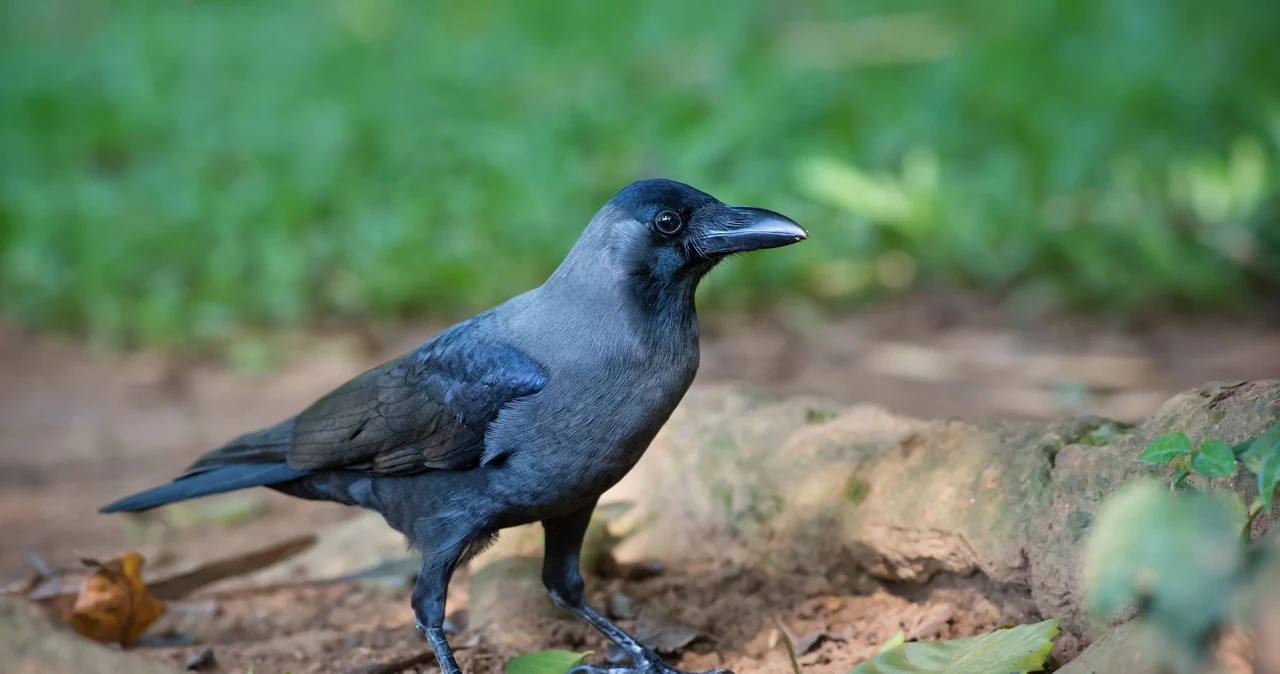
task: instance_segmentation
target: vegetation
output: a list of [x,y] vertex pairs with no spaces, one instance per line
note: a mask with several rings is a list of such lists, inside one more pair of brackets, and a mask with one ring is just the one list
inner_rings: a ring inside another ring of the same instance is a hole
[[[1265,434],[1231,447],[1216,439],[1205,439],[1197,450],[1181,430],[1154,439],[1139,457],[1145,463],[1168,466],[1174,470],[1171,490],[1150,479],[1128,485],[1107,502],[1099,513],[1085,551],[1083,577],[1087,605],[1100,619],[1114,616],[1126,609],[1136,610],[1138,619],[1162,645],[1156,653],[1174,671],[1202,671],[1215,637],[1230,624],[1248,624],[1259,603],[1268,601],[1275,587],[1266,586],[1268,568],[1275,568],[1275,535],[1251,543],[1252,522],[1261,512],[1271,513],[1280,472],[1280,424],[1273,425]],[[1250,507],[1233,489],[1203,484],[1198,490],[1185,484],[1191,472],[1207,480],[1234,477],[1238,471],[1256,485],[1259,496]]]
[[999,2],[994,0],[649,2],[416,3],[392,0],[252,1],[2,0],[0,12],[0,312],[33,326],[89,332],[102,342],[176,347],[232,337],[240,326],[296,325],[319,318],[452,314],[481,309],[542,281],[567,250],[592,212],[620,186],[637,177],[662,174],[706,188],[726,200],[763,205],[794,215],[813,231],[810,244],[733,262],[709,281],[703,306],[732,311],[791,296],[838,307],[915,284],[959,284],[1012,290],[1018,300],[1123,311],[1152,302],[1212,308],[1247,302],[1258,283],[1278,281],[1280,234],[1275,206],[1280,142],[1280,4],[1266,0],[1166,0]]
[[1013,626],[965,639],[900,644],[884,650],[881,654],[854,667],[850,674],[1020,674],[1043,671],[1059,631],[1059,620],[1047,620],[1036,624]]

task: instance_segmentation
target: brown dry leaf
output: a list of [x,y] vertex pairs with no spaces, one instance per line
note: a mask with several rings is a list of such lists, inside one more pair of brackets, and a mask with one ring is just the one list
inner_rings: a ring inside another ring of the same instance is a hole
[[96,641],[126,645],[134,641],[154,622],[166,612],[166,604],[151,595],[141,577],[141,573],[145,560],[139,553],[126,553],[120,557],[103,563],[87,559],[82,561],[96,570],[82,582],[78,596],[70,607],[62,606],[59,611],[63,619],[80,634]]
[[[145,582],[152,596],[164,602],[177,601],[213,583],[259,571],[295,556],[314,546],[316,539],[315,534],[307,534],[262,548],[211,561],[170,570],[150,578]],[[87,574],[83,568],[58,571],[47,577],[36,576],[29,580],[0,587],[0,594],[17,593],[31,601],[63,611],[69,610],[87,577],[99,567],[93,566]],[[294,586],[298,581],[292,581],[287,585]]]

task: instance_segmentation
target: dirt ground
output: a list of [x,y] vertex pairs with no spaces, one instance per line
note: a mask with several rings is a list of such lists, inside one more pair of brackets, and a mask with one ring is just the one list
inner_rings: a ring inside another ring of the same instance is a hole
[[[856,663],[875,654],[883,642],[900,630],[910,639],[956,638],[984,632],[1003,624],[1025,621],[1029,616],[1013,607],[1000,607],[973,588],[939,587],[919,591],[909,598],[867,583],[839,586],[822,577],[774,577],[762,571],[710,564],[679,569],[644,581],[607,580],[594,583],[591,600],[595,606],[608,606],[610,594],[625,593],[642,612],[638,620],[619,620],[623,628],[634,629],[649,613],[660,612],[664,619],[703,633],[672,664],[692,672],[723,666],[743,674],[787,674],[793,671],[781,645],[777,619],[804,652],[798,658],[808,673],[845,673]],[[217,602],[216,614],[205,600],[180,607],[159,627],[195,636],[201,645],[153,649],[147,655],[181,666],[205,645],[211,646],[224,672],[290,672],[304,674],[360,671],[372,663],[410,657],[426,649],[412,626],[408,590],[364,589],[349,585],[244,596]],[[519,652],[477,639],[466,628],[452,637],[463,671],[485,674],[501,672],[505,661]],[[546,647],[595,652],[592,661],[603,662],[609,643],[592,629],[571,619],[545,622]],[[450,603],[466,606],[465,582],[455,581]],[[405,671],[438,672],[433,664]],[[451,615],[465,620],[465,608]]]
[[[122,495],[169,479],[199,453],[235,435],[282,419],[363,369],[410,348],[435,332],[430,326],[391,326],[356,335],[340,333],[272,338],[283,360],[272,375],[250,376],[207,361],[177,361],[150,354],[102,354],[74,340],[40,337],[0,325],[0,582],[29,575],[28,549],[55,567],[69,565],[80,555],[108,557],[127,549],[142,550],[155,564],[205,560],[255,548],[343,520],[353,513],[338,506],[297,501],[261,489],[244,517],[180,521],[160,515],[132,518],[98,516],[95,508]],[[847,402],[872,401],[918,417],[1043,418],[1081,411],[1134,421],[1151,412],[1173,392],[1212,380],[1280,378],[1280,327],[1231,321],[1168,321],[1136,333],[1065,319],[1042,320],[1023,330],[1009,330],[998,312],[964,298],[922,298],[836,321],[764,319],[720,320],[704,324],[702,382],[739,381],[779,394],[819,394]],[[846,671],[899,629],[916,638],[964,637],[1010,622],[1039,618],[970,588],[942,587],[907,596],[861,578],[798,578],[708,563],[707,567],[674,568],[646,581],[607,580],[592,588],[594,603],[603,607],[613,593],[624,593],[645,611],[660,611],[707,634],[674,661],[687,670],[726,666],[742,674],[789,673],[773,620],[776,616],[800,642],[823,634],[799,660],[811,674]],[[172,607],[158,629],[190,634],[198,645],[145,650],[147,656],[180,663],[202,646],[212,646],[221,672],[265,674],[362,671],[363,666],[424,650],[414,630],[406,591],[349,584],[217,598],[194,596]],[[465,671],[497,672],[511,655],[464,630],[452,638]],[[547,627],[545,647],[606,651],[604,642],[588,629],[566,620]],[[450,609],[466,609],[466,583],[458,580],[452,589]]]

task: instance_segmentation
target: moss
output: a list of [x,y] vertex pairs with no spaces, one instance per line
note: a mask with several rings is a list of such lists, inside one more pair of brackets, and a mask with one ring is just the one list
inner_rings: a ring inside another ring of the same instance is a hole
[[1073,542],[1079,542],[1085,535],[1092,523],[1094,518],[1092,514],[1082,511],[1074,511],[1068,515],[1066,522],[1067,529],[1071,536]]
[[809,409],[806,413],[806,423],[811,424],[819,424],[824,423],[838,417],[840,413],[829,410]]
[[1074,444],[1081,444],[1091,446],[1105,446],[1113,444],[1120,439],[1130,434],[1132,426],[1112,421],[1104,421],[1077,439]]
[[783,512],[785,505],[785,501],[781,496],[775,495],[767,495],[752,502],[746,514],[747,517],[759,524],[764,524]]
[[846,483],[845,488],[845,499],[854,505],[859,505],[868,496],[870,489],[870,485],[865,481],[855,476],[851,476]]

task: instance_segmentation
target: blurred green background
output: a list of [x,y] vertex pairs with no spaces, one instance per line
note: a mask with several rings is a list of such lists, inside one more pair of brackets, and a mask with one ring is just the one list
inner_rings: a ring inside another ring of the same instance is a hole
[[554,268],[596,208],[627,181],[656,174],[689,182],[727,201],[765,206],[792,215],[813,233],[808,244],[735,261],[711,276],[701,296],[704,310],[739,311],[798,301],[841,310],[890,292],[925,286],[994,288],[1021,303],[1123,314],[1144,306],[1206,311],[1245,307],[1280,288],[1280,3],[1273,0],[704,1],[420,2],[388,0],[202,1],[0,0],[0,312],[38,328],[85,332],[102,343],[180,348],[230,338],[243,328],[306,325],[323,316],[351,320],[466,314],[538,284]]

